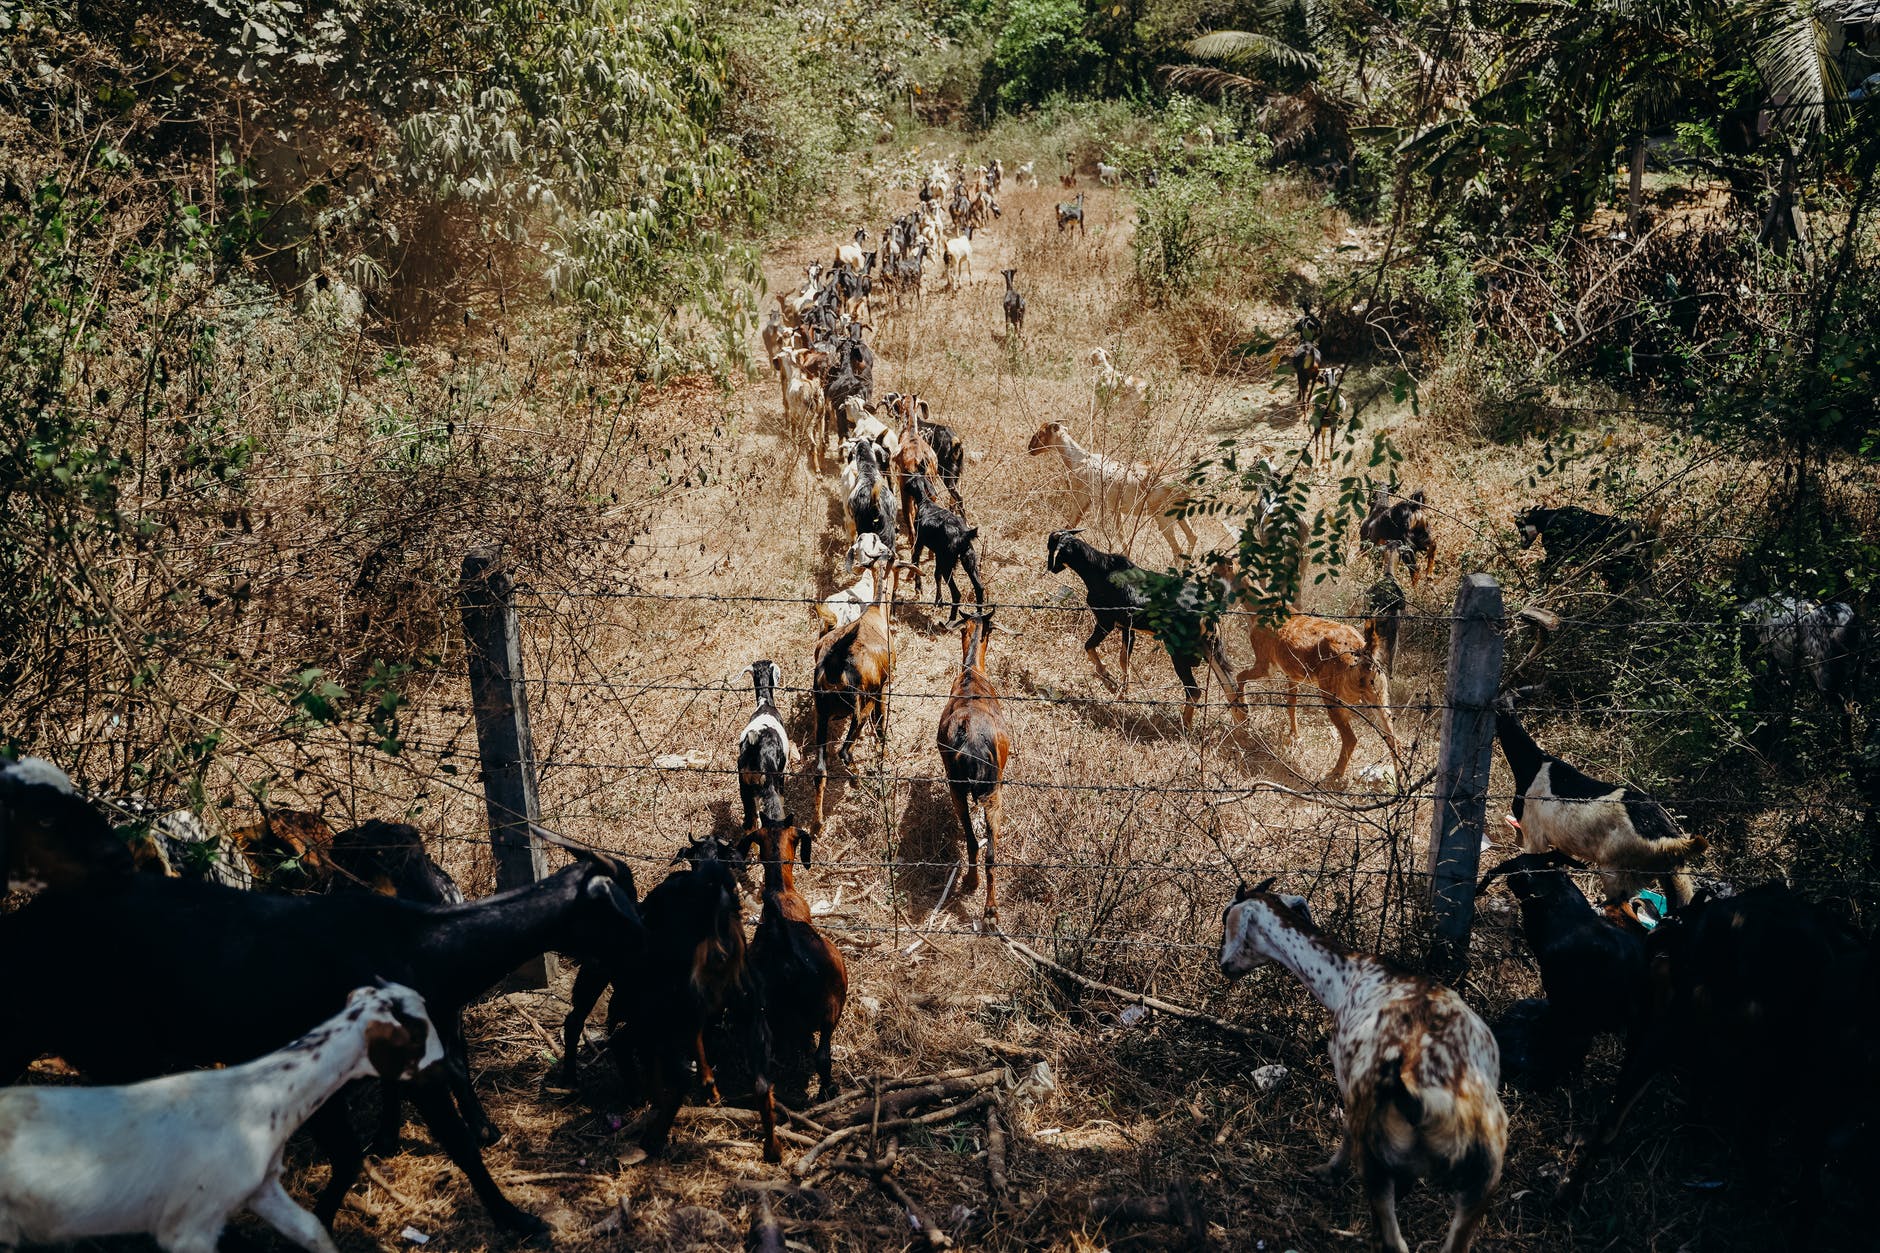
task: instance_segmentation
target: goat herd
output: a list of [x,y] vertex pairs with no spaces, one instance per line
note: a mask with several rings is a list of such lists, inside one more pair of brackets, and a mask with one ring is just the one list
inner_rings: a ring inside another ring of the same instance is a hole
[[[559,1075],[573,1082],[587,1017],[609,987],[608,1048],[623,1077],[650,1096],[641,1147],[661,1150],[692,1084],[718,1093],[707,1042],[724,1026],[753,1073],[766,1160],[781,1160],[771,1079],[773,1053],[806,1057],[826,1098],[834,1088],[831,1047],[848,995],[845,963],[794,886],[823,827],[830,745],[847,765],[864,724],[882,736],[895,659],[890,620],[896,583],[930,551],[961,628],[962,664],[935,735],[966,846],[964,892],[977,891],[976,806],[985,822],[985,918],[997,920],[994,868],[1012,737],[985,660],[994,626],[961,493],[966,444],[916,396],[875,392],[861,318],[876,287],[917,293],[929,249],[942,251],[950,279],[971,271],[971,231],[999,212],[997,162],[973,176],[932,170],[917,208],[883,231],[883,253],[863,253],[864,231],[765,328],[789,426],[815,469],[836,434],[854,583],[821,602],[813,665],[814,817],[800,831],[782,798],[795,751],[777,703],[783,672],[769,659],[751,665],[756,708],[735,743],[743,825],[737,839],[692,838],[644,899],[620,858],[570,846],[573,863],[538,883],[466,904],[409,828],[380,823],[336,835],[314,816],[275,815],[241,844],[277,846],[257,891],[209,880],[183,855],[146,867],[98,803],[39,758],[0,764],[0,863],[31,899],[0,919],[0,1082],[16,1082],[38,1057],[56,1056],[104,1087],[20,1086],[0,1090],[0,1247],[146,1232],[172,1253],[211,1253],[228,1216],[244,1207],[304,1248],[331,1253],[330,1226],[364,1159],[340,1089],[371,1075],[384,1086],[376,1147],[396,1145],[407,1098],[500,1228],[530,1235],[547,1227],[506,1199],[480,1157],[498,1135],[472,1085],[461,1011],[533,955],[556,951],[579,961]],[[1344,946],[1317,928],[1304,898],[1242,885],[1224,912],[1220,970],[1233,980],[1268,962],[1287,967],[1332,1014],[1331,1054],[1347,1124],[1329,1168],[1356,1166],[1386,1249],[1407,1253],[1395,1216],[1395,1191],[1427,1177],[1455,1196],[1447,1253],[1467,1249],[1500,1179],[1508,1137],[1502,1067],[1542,1086],[1573,1072],[1600,1031],[1626,1034],[1626,1059],[1610,1109],[1558,1188],[1572,1198],[1652,1073],[1673,1066],[1766,1132],[1787,1131],[1804,1166],[1817,1166],[1875,1111],[1880,977],[1869,946],[1777,884],[1722,898],[1692,891],[1688,870],[1707,844],[1638,790],[1592,778],[1537,746],[1504,696],[1496,730],[1518,791],[1512,819],[1524,851],[1488,872],[1513,890],[1546,993],[1489,1028],[1456,991]],[[1275,626],[1244,614],[1257,665],[1234,673],[1215,624],[1163,578],[1078,537],[1083,515],[1152,517],[1172,550],[1195,545],[1179,484],[1082,448],[1060,422],[1043,423],[1027,451],[1059,458],[1075,501],[1069,526],[1046,537],[1046,568],[1079,577],[1096,624],[1084,647],[1101,681],[1126,691],[1135,633],[1158,636],[1184,685],[1186,727],[1200,696],[1196,667],[1213,670],[1243,721],[1242,685],[1277,665],[1289,686],[1316,685],[1342,741],[1332,777],[1344,775],[1356,743],[1353,714],[1372,718],[1395,756],[1386,678],[1403,596],[1392,581],[1362,628],[1290,612]],[[1410,561],[1413,585],[1437,557],[1420,495],[1376,501],[1363,538]],[[310,1216],[281,1187],[283,1144],[303,1122],[333,1167]],[[1554,549],[1627,537],[1580,534],[1599,514],[1535,510],[1518,524]],[[1767,649],[1809,652],[1799,608],[1786,601],[1758,622]],[[1094,351],[1100,398],[1144,404],[1147,387]],[[762,864],[761,917],[747,938],[738,900],[750,850]],[[1608,900],[1591,905],[1567,872],[1596,868]],[[1121,633],[1120,683],[1097,652],[1113,631]],[[1021,332],[1025,305],[1006,270],[1008,325]],[[1081,224],[1082,199],[1059,207],[1058,230]],[[1218,567],[1233,596],[1254,594],[1228,566]],[[954,571],[966,574],[976,605],[963,609]]]

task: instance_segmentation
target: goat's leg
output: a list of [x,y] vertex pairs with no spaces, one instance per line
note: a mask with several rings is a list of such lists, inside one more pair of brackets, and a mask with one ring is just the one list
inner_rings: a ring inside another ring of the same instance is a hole
[[969,896],[977,890],[979,877],[978,866],[979,844],[972,822],[968,792],[964,784],[949,781],[949,797],[963,834],[966,853],[965,859],[966,869],[961,885],[962,896]]
[[970,547],[963,556],[961,563],[973,590],[975,604],[983,609],[985,603],[985,588],[979,573],[976,553]]
[[245,1207],[282,1235],[310,1253],[337,1253],[336,1247],[325,1229],[315,1217],[295,1202],[280,1184],[278,1156],[274,1170],[260,1188],[246,1200]]
[[1184,702],[1182,716],[1184,733],[1191,732],[1195,712],[1202,698],[1202,689],[1196,678],[1191,661],[1175,659],[1171,654],[1171,660],[1184,689]]
[[1364,1191],[1373,1214],[1379,1241],[1386,1253],[1410,1253],[1399,1226],[1395,1209],[1396,1193],[1396,1180],[1391,1171],[1381,1161],[1367,1160],[1363,1172]]
[[[958,622],[961,617],[960,613],[961,595],[955,576],[954,570],[950,566],[946,572],[946,582],[951,595],[951,610],[947,621],[949,625]],[[938,594],[938,579],[936,579],[936,607],[939,603]]]
[[1225,652],[1217,636],[1209,642],[1206,653],[1208,666],[1222,686],[1229,702],[1231,715],[1236,723],[1245,723],[1249,718],[1240,693],[1239,684],[1230,671]]
[[474,1137],[453,1108],[450,1093],[443,1083],[421,1076],[410,1085],[412,1099],[437,1143],[464,1174],[495,1225],[507,1231],[530,1236],[543,1235],[549,1231],[548,1225],[540,1219],[523,1211],[508,1200],[490,1175]]
[[304,1126],[331,1163],[328,1183],[315,1204],[314,1215],[324,1225],[330,1228],[346,1195],[361,1173],[365,1157],[351,1125],[345,1093],[343,1089],[310,1116]]
[[998,912],[996,897],[995,872],[996,851],[1002,825],[1002,798],[1000,789],[996,786],[982,802],[982,810],[985,816],[987,831],[985,857],[986,879],[986,894],[985,917],[989,924],[996,923]]
[[600,961],[590,959],[580,964],[570,996],[571,1006],[563,1025],[564,1058],[559,1071],[559,1079],[567,1086],[574,1087],[578,1080],[578,1055],[583,1029],[594,1007],[612,980]]
[[1111,692],[1118,692],[1118,685],[1105,666],[1098,648],[1111,632],[1113,623],[1100,616],[1097,621],[1097,625],[1085,643],[1085,650],[1099,678]]
[[1119,695],[1127,695],[1129,688],[1129,671],[1133,650],[1135,630],[1126,620],[1122,627],[1121,650],[1121,685],[1119,691]]
[[682,1057],[685,1046],[683,1041],[662,1033],[650,1065],[652,1113],[640,1139],[640,1147],[649,1155],[657,1155],[667,1147],[678,1110],[683,1103],[684,1082]]
[[693,1046],[699,1079],[708,1103],[714,1105],[722,1103],[722,1096],[717,1084],[706,1050],[704,1034],[702,1029],[693,1037]]
[[1555,1204],[1575,1204],[1583,1191],[1588,1173],[1616,1139],[1630,1111],[1665,1061],[1668,1053],[1669,1031],[1663,1023],[1654,1023],[1634,1032],[1629,1040],[1620,1075],[1616,1081],[1611,1105],[1602,1117],[1593,1137],[1574,1157],[1555,1194]]
[[826,738],[826,725],[822,714],[818,710],[815,729],[816,750],[814,772],[813,831],[820,834],[824,821],[824,810],[827,776],[828,772],[827,759],[828,746]]
[[1349,1169],[1353,1145],[1352,1131],[1348,1121],[1341,1130],[1340,1140],[1331,1158],[1321,1166],[1314,1169],[1312,1173],[1319,1178],[1328,1181],[1340,1178]]
[[1326,782],[1338,781],[1344,778],[1356,746],[1357,740],[1350,713],[1329,696],[1326,700],[1326,714],[1338,735],[1340,743],[1339,754],[1331,771],[1326,777]]
[[1487,1185],[1457,1193],[1455,1212],[1446,1237],[1438,1253],[1467,1253],[1472,1244],[1476,1229],[1487,1211],[1497,1178],[1491,1178]]
[[475,1091],[468,1064],[467,1045],[463,1035],[460,1011],[436,1020],[445,1054],[443,1069],[450,1081],[451,1091],[467,1125],[481,1145],[494,1145],[502,1135],[487,1115]]
[[756,824],[756,788],[740,779],[739,784],[739,789],[743,815],[743,830],[752,830]]
[[403,1085],[400,1081],[388,1079],[382,1082],[379,1121],[370,1145],[375,1156],[388,1157],[398,1153],[403,1123],[404,1098]]

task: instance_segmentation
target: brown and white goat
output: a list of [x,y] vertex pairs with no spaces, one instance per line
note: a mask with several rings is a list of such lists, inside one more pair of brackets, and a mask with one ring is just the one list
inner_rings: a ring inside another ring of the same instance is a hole
[[811,838],[806,834],[799,840],[793,817],[785,817],[780,825],[768,818],[745,833],[742,843],[756,846],[763,868],[762,913],[748,949],[749,965],[761,981],[771,1038],[778,1051],[812,1053],[820,1085],[817,1100],[828,1100],[835,1092],[832,1076],[832,1038],[846,1002],[848,984],[845,963],[837,947],[814,927],[808,904],[794,885],[794,864],[800,847],[803,866],[811,864]]
[[1385,576],[1394,576],[1395,562],[1400,555],[1409,562],[1411,585],[1414,590],[1423,578],[1433,574],[1438,554],[1436,543],[1423,513],[1426,503],[1425,493],[1420,490],[1407,496],[1396,496],[1389,488],[1379,487],[1373,490],[1369,513],[1359,527],[1360,543],[1379,550],[1385,558]]
[[846,561],[850,573],[861,569],[861,576],[850,586],[840,589],[812,607],[825,632],[848,625],[857,619],[866,607],[876,599],[877,588],[885,578],[894,554],[879,536],[872,532],[865,532],[858,535],[848,550]]
[[[1255,664],[1234,676],[1237,692],[1251,679],[1260,680],[1275,666],[1286,680],[1289,735],[1296,737],[1299,684],[1312,683],[1324,697],[1326,715],[1340,739],[1339,753],[1327,779],[1343,779],[1357,742],[1352,711],[1376,724],[1394,758],[1402,756],[1390,714],[1387,645],[1376,619],[1366,619],[1362,631],[1342,622],[1287,612],[1276,627],[1267,625],[1251,612],[1244,618]],[[1247,587],[1244,577],[1238,587]]]
[[1186,517],[1178,515],[1191,498],[1182,483],[1161,477],[1145,463],[1125,463],[1081,447],[1060,422],[1048,421],[1041,425],[1028,444],[1028,456],[1056,452],[1063,466],[1072,492],[1072,512],[1064,527],[1075,531],[1093,504],[1097,507],[1100,525],[1106,515],[1115,518],[1119,531],[1130,516],[1140,513],[1153,521],[1177,559],[1192,550],[1198,537]]
[[898,445],[890,461],[895,489],[900,500],[902,533],[913,543],[918,502],[908,488],[908,482],[913,476],[924,475],[933,484],[941,482],[939,462],[934,450],[920,434],[918,412],[910,404],[901,415],[902,424],[898,435]]
[[1313,922],[1303,898],[1272,893],[1272,878],[1253,889],[1242,884],[1224,915],[1220,970],[1233,981],[1270,962],[1286,967],[1334,1017],[1329,1051],[1346,1110],[1346,1127],[1325,1173],[1335,1174],[1356,1163],[1382,1246],[1390,1253],[1409,1253],[1395,1213],[1396,1191],[1420,1178],[1430,1178],[1454,1197],[1455,1211],[1441,1253],[1466,1253],[1500,1178],[1507,1138],[1507,1118],[1497,1092],[1500,1072],[1499,1048],[1489,1028],[1450,987],[1393,970],[1377,957],[1352,950],[1322,933]]
[[813,470],[821,472],[829,422],[829,408],[822,381],[828,358],[824,354],[793,348],[784,348],[772,359],[781,382],[784,419],[794,445],[802,448]]
[[997,843],[1002,822],[1001,782],[1010,754],[1010,736],[998,692],[986,670],[985,657],[989,634],[994,630],[991,609],[967,614],[962,633],[962,666],[938,725],[936,743],[946,773],[951,800],[966,841],[968,867],[962,890],[968,896],[977,889],[979,843],[972,824],[971,807],[977,802],[986,820],[986,920],[996,922],[997,910],[994,871]]
[[810,835],[822,831],[830,738],[835,728],[847,722],[846,734],[838,752],[843,766],[853,769],[853,748],[865,721],[872,724],[878,741],[885,745],[885,690],[893,675],[895,660],[889,620],[889,600],[883,578],[876,578],[875,599],[852,623],[824,635],[816,646],[813,679],[815,765],[814,814]]

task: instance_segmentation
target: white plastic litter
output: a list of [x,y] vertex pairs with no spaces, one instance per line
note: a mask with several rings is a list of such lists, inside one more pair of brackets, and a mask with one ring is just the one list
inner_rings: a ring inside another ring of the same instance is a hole
[[405,1226],[401,1233],[401,1237],[409,1242],[420,1246],[428,1243],[430,1237],[426,1234],[411,1226]]
[[1257,1089],[1263,1092],[1271,1091],[1285,1081],[1290,1072],[1287,1067],[1279,1064],[1270,1064],[1257,1068],[1251,1075]]

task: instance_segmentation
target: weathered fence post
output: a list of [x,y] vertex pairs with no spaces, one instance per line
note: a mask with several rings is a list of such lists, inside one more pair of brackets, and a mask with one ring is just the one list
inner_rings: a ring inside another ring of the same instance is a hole
[[1446,694],[1428,864],[1431,883],[1434,930],[1430,955],[1432,968],[1445,977],[1454,977],[1466,967],[1494,737],[1493,703],[1500,681],[1504,644],[1502,631],[1503,603],[1500,587],[1491,576],[1479,572],[1462,580],[1456,602],[1448,662]]
[[[467,663],[498,890],[532,884],[545,875],[543,851],[530,828],[539,818],[536,776],[522,668],[520,623],[512,598],[513,584],[504,569],[500,548],[473,549],[462,561],[460,602],[465,634]],[[505,989],[544,988],[555,972],[553,955],[542,955],[522,965],[504,984]]]

